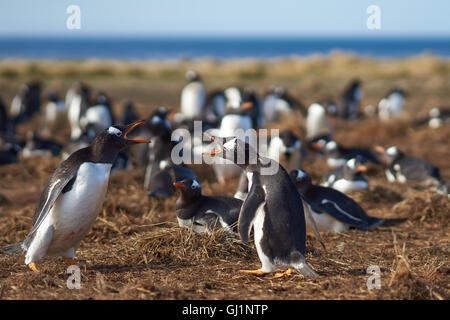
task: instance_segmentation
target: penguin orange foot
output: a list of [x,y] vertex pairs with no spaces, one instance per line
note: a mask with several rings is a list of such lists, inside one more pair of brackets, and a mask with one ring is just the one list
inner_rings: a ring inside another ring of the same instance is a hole
[[40,271],[37,266],[35,262],[32,262],[27,265],[32,271],[33,271],[37,273],[41,272]]
[[288,268],[285,272],[277,273],[274,275],[274,279],[279,278],[281,278],[289,276],[293,273],[293,270],[290,268]]
[[241,270],[240,272],[247,274],[250,274],[259,276],[263,276],[267,274],[267,272],[263,272],[261,269],[256,269],[258,270]]
[[75,265],[76,265],[76,261],[74,259],[70,258],[63,258],[64,263],[68,266]]

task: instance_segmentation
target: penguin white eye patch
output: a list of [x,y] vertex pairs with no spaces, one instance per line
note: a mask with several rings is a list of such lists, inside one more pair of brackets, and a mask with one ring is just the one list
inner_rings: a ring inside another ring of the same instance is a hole
[[110,134],[112,134],[120,137],[122,135],[122,131],[121,131],[118,129],[112,126],[110,127],[109,127],[107,132]]
[[194,188],[192,189],[200,187],[200,184],[195,180],[194,179],[191,185],[191,188]]

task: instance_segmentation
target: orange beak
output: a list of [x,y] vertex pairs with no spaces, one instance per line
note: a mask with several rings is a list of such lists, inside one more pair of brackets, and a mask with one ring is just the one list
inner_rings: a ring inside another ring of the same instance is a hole
[[380,146],[376,146],[375,149],[375,151],[379,153],[383,153],[385,152],[385,148]]
[[366,172],[367,171],[367,167],[362,165],[361,165],[357,167],[357,170],[360,172]]
[[139,143],[150,143],[151,141],[151,140],[133,139],[127,137],[128,134],[136,127],[142,125],[147,122],[146,120],[142,120],[135,123],[125,132],[124,137],[125,140],[131,141]]
[[178,182],[174,182],[173,185],[178,188],[184,187],[185,185],[185,184]]
[[[222,152],[224,150],[221,148],[219,149],[213,150],[209,152],[205,152],[202,154],[208,154],[213,156],[214,155]],[[204,135],[208,137],[210,140],[215,142],[217,140],[214,137],[205,132]]]
[[316,150],[320,150],[322,149],[322,145],[319,143],[315,143],[311,144],[311,147]]
[[251,102],[247,102],[245,103],[244,103],[241,105],[242,109],[247,110],[252,108],[253,107],[253,103]]

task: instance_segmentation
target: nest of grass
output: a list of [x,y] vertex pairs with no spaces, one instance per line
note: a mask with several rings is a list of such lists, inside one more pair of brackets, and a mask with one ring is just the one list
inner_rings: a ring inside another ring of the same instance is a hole
[[201,233],[195,233],[191,228],[168,227],[164,227],[150,232],[136,234],[129,239],[126,245],[135,249],[129,258],[130,263],[159,263],[170,266],[191,265],[193,261],[200,263],[207,261],[226,262],[232,259],[253,260],[257,260],[256,252],[252,246],[244,243],[238,239],[236,235],[223,230],[214,230],[211,234]]

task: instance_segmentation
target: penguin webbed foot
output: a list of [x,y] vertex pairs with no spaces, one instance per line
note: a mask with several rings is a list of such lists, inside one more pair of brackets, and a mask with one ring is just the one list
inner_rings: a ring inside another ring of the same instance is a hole
[[280,278],[287,277],[291,275],[292,275],[293,271],[291,268],[289,268],[284,272],[277,273],[274,275],[274,279]]
[[38,268],[36,263],[34,262],[32,262],[27,265],[33,272],[38,273],[41,271]]
[[240,270],[241,273],[250,274],[250,275],[263,276],[267,274],[267,272],[264,272],[260,269],[256,269],[258,270]]

